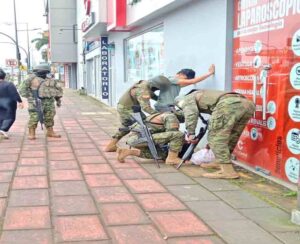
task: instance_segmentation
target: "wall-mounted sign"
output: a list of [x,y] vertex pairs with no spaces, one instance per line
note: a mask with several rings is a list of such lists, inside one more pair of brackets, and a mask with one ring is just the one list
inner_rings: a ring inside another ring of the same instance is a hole
[[86,17],[82,24],[81,28],[83,32],[86,32],[95,22],[95,14],[93,11],[90,15],[86,16]]
[[108,51],[108,37],[101,37],[101,73],[102,91],[102,99],[109,99],[109,70]]
[[91,0],[84,0],[85,11],[86,15],[90,15],[91,13]]
[[17,67],[18,62],[17,61],[16,59],[6,59],[6,66],[9,67]]

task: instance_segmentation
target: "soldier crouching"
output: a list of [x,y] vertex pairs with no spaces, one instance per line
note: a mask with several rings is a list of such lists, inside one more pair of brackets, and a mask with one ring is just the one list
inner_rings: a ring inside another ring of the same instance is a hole
[[[145,122],[151,131],[154,143],[157,147],[158,154],[162,160],[165,160],[165,163],[171,165],[180,163],[181,160],[178,155],[182,148],[184,140],[184,134],[179,129],[180,122],[175,114],[170,112],[166,112],[161,114],[157,113],[149,116],[146,118]],[[118,160],[123,163],[126,157],[130,156],[134,156],[148,159],[152,159],[153,157],[146,143],[137,143],[140,137],[139,133],[135,132],[131,132],[128,137],[126,144],[127,143],[133,149],[118,148],[117,152],[118,154]],[[166,145],[168,145],[168,152],[161,148]]]
[[56,113],[55,106],[55,102],[58,107],[62,106],[61,105],[61,99],[63,95],[63,91],[61,87],[58,82],[52,79],[47,78],[47,74],[51,73],[49,65],[37,65],[33,70],[34,74],[22,83],[21,87],[20,92],[23,97],[27,98],[28,102],[29,121],[28,124],[29,132],[28,139],[32,140],[36,139],[36,129],[39,122],[44,123],[47,130],[46,137],[60,138],[61,136],[55,133],[53,129],[54,123],[54,118]]

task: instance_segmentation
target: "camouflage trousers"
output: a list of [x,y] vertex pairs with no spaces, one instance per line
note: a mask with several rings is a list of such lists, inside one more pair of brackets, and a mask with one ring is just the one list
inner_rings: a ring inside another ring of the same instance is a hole
[[[168,145],[169,146],[169,150],[176,152],[180,152],[182,148],[184,140],[184,133],[183,133],[179,131],[166,131],[168,132],[164,132],[152,134],[153,140],[156,146],[160,158],[165,159],[167,156],[167,151],[162,149],[162,146]],[[141,150],[141,154],[140,157],[142,158],[151,159],[153,158],[149,149],[147,145],[143,143],[134,145],[139,138],[139,136],[137,133],[133,132],[128,135],[127,144],[132,147],[137,148]]]
[[[134,122],[131,117],[131,115],[133,112],[131,108],[128,108],[128,107],[121,104],[118,104],[117,106],[117,110],[120,118],[120,122],[122,126],[121,128],[127,128],[132,125],[134,124]],[[122,131],[118,130],[112,137],[119,140],[130,132],[130,130],[126,130]],[[142,116],[142,117],[146,117],[143,113]]]
[[[44,98],[42,101],[42,110],[44,117],[44,124],[46,128],[53,127],[54,125],[54,118],[56,113],[55,106],[55,102],[54,98]],[[36,111],[34,102],[30,101],[29,104],[29,110],[28,108],[30,118],[29,119],[28,128],[36,128],[39,122],[39,119],[37,111]]]
[[249,120],[253,115],[255,111],[255,106],[253,102],[245,98],[232,96],[223,98],[216,106],[211,116],[209,123],[208,138],[208,142],[212,150],[215,155],[217,163],[231,163],[231,155],[246,125]]

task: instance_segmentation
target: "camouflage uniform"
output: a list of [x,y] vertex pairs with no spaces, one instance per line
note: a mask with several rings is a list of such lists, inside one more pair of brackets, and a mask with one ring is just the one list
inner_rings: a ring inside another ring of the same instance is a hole
[[[120,118],[120,121],[123,127],[127,127],[132,126],[133,122],[131,118],[131,114],[133,113],[132,108],[132,106],[136,105],[140,105],[142,110],[149,114],[153,114],[157,112],[151,107],[150,103],[150,99],[155,99],[156,101],[157,97],[151,89],[148,82],[146,81],[140,81],[129,89],[125,94],[121,97],[117,106],[117,110],[119,114]],[[130,132],[124,131],[118,131],[113,137],[114,139],[118,139],[119,140],[127,134]],[[146,117],[145,115],[142,116]]]
[[50,128],[54,126],[54,117],[56,113],[55,108],[55,100],[58,106],[60,106],[60,101],[63,91],[59,84],[55,81],[50,79],[43,79],[34,75],[32,75],[26,80],[21,84],[20,93],[22,96],[27,98],[28,104],[28,110],[30,118],[29,119],[28,128],[36,128],[38,124],[39,120],[38,113],[36,109],[36,103],[32,93],[33,88],[32,87],[32,82],[34,81],[38,83],[42,83],[39,89],[39,95],[41,98],[42,110],[44,117],[44,123],[46,128]]
[[[157,113],[147,117],[145,122],[151,131],[154,143],[158,146],[157,149],[160,157],[164,160],[167,156],[167,151],[162,150],[160,146],[168,145],[170,150],[177,153],[181,151],[183,144],[184,138],[184,134],[179,131],[179,127],[180,123],[176,115],[170,112],[166,112],[161,114]],[[151,159],[153,158],[147,145],[148,144],[138,144],[134,145],[139,138],[139,134],[136,132],[131,132],[128,137],[127,144],[133,147],[141,150],[140,157],[145,158]]]
[[208,132],[208,141],[211,148],[215,155],[217,163],[231,163],[231,155],[237,143],[239,138],[249,119],[252,117],[255,110],[255,106],[253,102],[238,94],[228,93],[219,91],[205,90],[199,90],[184,97],[181,105],[179,100],[177,103],[184,110],[186,129],[190,135],[194,135],[198,120],[199,113],[206,113],[211,114]]

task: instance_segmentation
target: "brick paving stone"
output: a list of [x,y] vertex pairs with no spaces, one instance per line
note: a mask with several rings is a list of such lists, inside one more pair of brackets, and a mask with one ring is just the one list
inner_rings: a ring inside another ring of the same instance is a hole
[[[18,159],[19,155],[17,154],[7,154],[9,155],[5,155],[5,157],[0,157],[0,163],[3,162],[9,162],[7,161],[16,162]],[[1,145],[2,147],[2,144]]]
[[75,154],[78,156],[101,156],[101,154],[98,149],[78,149],[80,150],[75,150]]
[[92,143],[92,141],[88,138],[70,138],[72,143]]
[[110,159],[108,163],[114,168],[116,169],[127,168],[133,168],[140,167],[134,160],[126,159],[126,162],[124,163],[120,163],[118,160],[114,159]]
[[90,187],[94,187],[109,186],[121,186],[122,184],[120,180],[116,175],[112,174],[97,174],[93,175],[86,175],[86,179],[87,183]]
[[265,202],[261,200],[255,196],[250,194],[250,193],[243,191],[225,191],[223,192],[216,192],[217,197],[218,196],[233,207],[241,209],[246,208],[269,207],[269,205]]
[[242,215],[236,210],[229,206],[225,203],[221,201],[194,201],[192,202],[186,202],[187,206],[202,219],[205,221],[212,220],[222,220],[226,221],[237,220],[243,220],[246,218]]
[[152,175],[163,184],[166,185],[186,185],[197,184],[191,178],[181,173],[160,173]]
[[9,182],[12,180],[13,173],[12,171],[9,171],[5,172],[0,172],[0,183],[4,183]]
[[7,211],[4,223],[3,229],[6,230],[11,230],[32,229],[47,229],[51,227],[50,220],[50,216],[48,207],[19,207],[17,208],[8,208]]
[[243,243],[252,244],[277,244],[282,243],[273,236],[254,223],[249,220],[230,220],[232,221],[224,220],[219,220],[215,221],[208,221],[209,226],[226,242],[232,244],[239,244]]
[[8,206],[11,207],[31,206],[42,206],[49,205],[49,197],[48,190],[46,189],[33,189],[31,190],[15,190],[11,191],[11,195],[10,196]]
[[6,198],[0,198],[0,215],[1,219],[4,215],[4,214],[6,207],[6,200],[7,202]]
[[228,180],[217,179],[199,178],[193,178],[198,182],[204,187],[211,191],[227,191],[240,190],[241,188],[234,184],[227,181]]
[[82,180],[82,176],[79,170],[52,170],[50,174],[50,179],[53,181],[71,181]]
[[46,163],[46,159],[44,158],[21,158],[20,161],[20,165],[28,165],[26,166],[31,165],[35,166],[38,165],[45,165]]
[[96,146],[94,144],[84,143],[72,143],[73,148],[76,149],[96,149]]
[[83,164],[82,166],[82,170],[84,173],[85,174],[102,174],[113,173],[112,168],[107,164]]
[[114,243],[123,244],[164,244],[166,243],[162,237],[160,235],[155,229],[153,226],[149,225],[134,225],[132,226],[124,226],[112,227],[109,229],[112,236],[114,240]]
[[56,215],[72,215],[93,214],[97,213],[97,210],[94,203],[92,198],[89,196],[58,196],[60,197],[55,197],[52,199],[53,209],[53,213]]
[[212,200],[218,200],[218,198],[213,194],[204,188],[199,185],[178,185],[174,186],[169,186],[167,187],[170,192],[183,201],[190,201],[207,200],[211,201]]
[[18,167],[16,172],[16,176],[32,176],[47,175],[47,172],[46,167],[40,166],[28,166],[24,167],[20,166],[21,167]]
[[15,177],[13,182],[12,189],[32,189],[43,188],[47,188],[48,186],[47,177],[45,176],[25,176],[21,177]]
[[62,242],[62,241],[66,242],[75,241],[84,241],[95,240],[108,239],[104,229],[99,220],[97,216],[67,216],[63,217],[58,217],[55,219],[56,241]]
[[21,157],[24,158],[44,158],[45,156],[45,151],[38,151],[34,150],[36,151],[24,151],[21,153]]
[[20,153],[21,149],[19,148],[0,148],[0,154],[3,154],[1,155],[6,154],[4,155],[11,154],[16,154]]
[[56,196],[63,196],[82,195],[88,195],[89,193],[84,181],[65,181],[63,182],[52,182],[51,185],[51,190],[53,195]]
[[156,211],[175,210],[182,210],[187,208],[176,198],[170,194],[168,193],[150,193],[148,194],[142,194],[136,195],[136,196],[143,208],[147,211]]
[[74,154],[72,153],[49,153],[49,159],[52,160],[61,160],[59,161],[68,160],[75,160]]
[[0,171],[13,171],[15,169],[16,165],[16,163],[12,162],[8,162],[4,163],[0,163]]
[[126,169],[117,169],[115,170],[119,177],[124,180],[137,179],[142,179],[151,178],[150,174],[145,171],[144,169],[140,168],[130,168]]
[[102,156],[87,156],[89,157],[85,156],[80,156],[82,157],[77,157],[78,160],[80,164],[87,164],[102,163],[107,163],[106,159]]
[[18,230],[16,231],[3,231],[0,243],[7,244],[51,244],[53,243],[51,230]]
[[171,244],[224,244],[224,242],[220,239],[218,237],[212,236],[208,236],[210,237],[195,237],[179,238],[169,239],[168,243]]
[[131,194],[129,193],[125,187],[122,187],[119,186],[115,187],[105,187],[93,188],[92,190],[94,197],[98,203],[114,203],[129,202],[133,202],[135,201]]
[[51,153],[70,153],[72,152],[72,148],[68,146],[60,147],[52,146],[50,147],[51,146],[47,147],[48,152]]
[[78,165],[77,165],[76,161],[50,161],[50,166],[51,170],[61,170],[74,169],[78,169]]
[[142,224],[149,223],[149,219],[140,208],[137,204],[129,203],[122,203],[118,204],[106,204],[101,206],[101,212],[103,217],[106,224],[107,225],[119,225]]
[[188,236],[206,235],[213,234],[211,230],[190,211],[175,211],[173,212],[169,211],[167,212],[161,212],[151,213],[150,216],[151,218],[158,227],[163,234],[169,237]]
[[6,197],[8,196],[9,184],[10,183],[0,183],[0,197]]
[[161,184],[156,181],[152,179],[139,179],[137,180],[126,180],[124,181],[125,183],[133,193],[157,193],[166,192],[166,190]]

